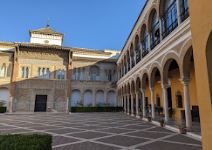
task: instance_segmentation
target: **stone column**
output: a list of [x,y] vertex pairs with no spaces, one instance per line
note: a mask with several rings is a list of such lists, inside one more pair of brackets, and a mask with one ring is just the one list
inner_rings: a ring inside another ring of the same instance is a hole
[[169,120],[168,106],[168,99],[167,90],[167,86],[163,84],[162,85],[163,97],[164,103],[164,107],[165,121],[168,122]]
[[104,101],[106,105],[108,102],[107,97],[107,93],[108,92],[104,91]]
[[93,96],[93,107],[97,106],[96,105],[96,91],[94,89],[92,94],[93,94],[92,98]]
[[132,59],[131,54],[129,55],[130,61],[130,69],[129,72],[132,68]]
[[124,96],[124,112],[127,113],[127,107],[126,103],[127,99],[125,95]]
[[190,109],[190,103],[189,88],[189,79],[185,79],[182,81],[184,92],[184,99],[185,111],[186,125],[187,128],[191,128],[192,126],[191,112]]
[[155,119],[155,113],[154,100],[154,88],[150,87],[151,99],[151,110],[152,114],[151,114],[153,119]]
[[131,96],[131,116],[134,116],[134,97],[132,93]]
[[146,113],[145,100],[145,90],[143,88],[141,91],[142,95],[143,109],[143,118],[146,117]]
[[160,36],[160,41],[164,40],[163,39],[163,34],[162,36],[163,29],[162,24],[162,20],[163,19],[159,18],[159,24]]
[[176,0],[177,12],[178,21],[178,25],[180,25],[181,21],[180,7],[180,0]]
[[139,103],[138,101],[139,97],[138,99],[138,93],[136,93],[136,117],[139,118],[140,118],[139,113],[139,108],[138,110],[139,105],[138,107]]
[[69,113],[69,109],[70,103],[69,105],[70,101],[68,96],[66,100],[67,100],[66,111],[66,113]]
[[129,106],[130,100],[129,102],[130,98],[129,99],[130,95],[127,95],[127,113],[129,116],[130,112],[130,106],[129,108],[130,104]]
[[149,52],[151,49],[151,36],[149,32],[148,34],[148,46]]

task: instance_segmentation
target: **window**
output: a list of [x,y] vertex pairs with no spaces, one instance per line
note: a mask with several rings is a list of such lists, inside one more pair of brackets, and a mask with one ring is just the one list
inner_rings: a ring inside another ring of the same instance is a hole
[[135,41],[135,46],[136,60],[136,65],[141,59],[141,54],[140,49],[139,38],[140,37],[136,36]]
[[24,78],[28,78],[29,74],[29,68],[27,67],[22,67],[21,72],[21,77]]
[[56,74],[56,78],[61,80],[65,79],[65,71],[60,69],[61,70],[58,70]]
[[187,19],[189,15],[188,6],[188,0],[180,0],[180,8],[181,20],[182,22]]
[[94,80],[99,80],[99,73],[100,75],[99,68],[96,66],[92,66],[90,69],[90,79],[96,81]]
[[141,39],[142,53],[142,57],[145,57],[148,53],[149,46],[148,43],[149,45],[148,40],[148,36],[149,38],[148,33],[145,26],[142,30],[141,35]]
[[5,77],[6,69],[6,64],[5,63],[1,66],[0,71],[0,77]]
[[182,96],[180,92],[177,92],[176,96],[176,100],[177,108],[183,108],[183,103]]
[[166,0],[164,6],[164,8],[162,20],[162,33],[163,31],[162,35],[164,39],[167,35],[168,35],[176,28],[178,24],[177,13],[177,9],[176,0]]
[[108,81],[112,81],[112,73],[110,69],[108,72]]
[[43,68],[39,67],[38,70],[38,77],[44,79],[49,79],[50,77],[50,69],[48,68]]
[[159,24],[159,20],[157,16],[156,10],[155,9],[152,13],[151,30],[150,37],[151,35],[151,49],[152,49],[157,45],[160,43],[160,31]]

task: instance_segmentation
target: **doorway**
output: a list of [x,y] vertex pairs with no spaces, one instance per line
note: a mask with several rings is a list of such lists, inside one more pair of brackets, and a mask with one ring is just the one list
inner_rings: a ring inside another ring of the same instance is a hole
[[35,107],[34,111],[37,112],[46,112],[47,102],[47,95],[36,95],[35,103]]

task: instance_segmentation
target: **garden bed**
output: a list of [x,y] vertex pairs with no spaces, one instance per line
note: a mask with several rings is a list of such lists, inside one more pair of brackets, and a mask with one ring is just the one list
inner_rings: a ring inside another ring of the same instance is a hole
[[51,150],[52,148],[51,149],[52,140],[52,136],[50,135],[40,135],[36,134],[30,135],[22,135],[18,134],[16,135],[0,135],[0,150]]
[[121,107],[71,107],[70,110],[70,112],[119,112],[123,111],[123,108]]

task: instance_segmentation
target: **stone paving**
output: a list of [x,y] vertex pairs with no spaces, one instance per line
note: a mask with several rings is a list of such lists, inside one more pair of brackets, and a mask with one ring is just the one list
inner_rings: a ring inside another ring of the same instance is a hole
[[160,127],[155,126],[150,123],[126,115],[122,113],[75,113],[70,115],[66,114],[59,114],[35,113],[37,114],[25,115],[20,115],[16,114],[12,115],[0,115],[0,134],[5,134],[9,133],[14,134],[18,134],[47,133],[53,135],[53,141],[52,146],[53,150],[180,150],[202,150],[201,142],[197,141],[186,136],[178,134]]

